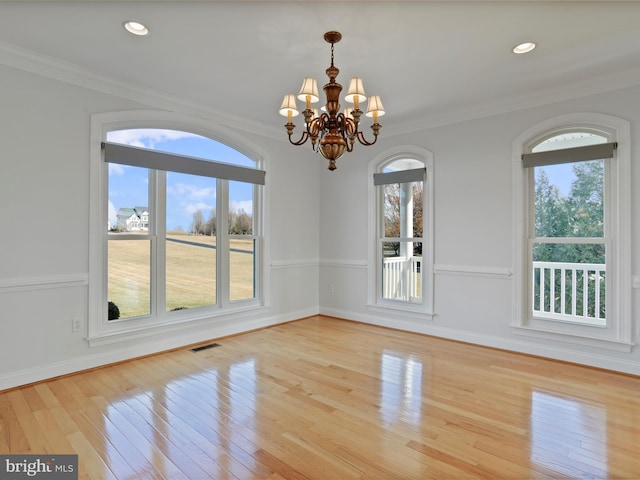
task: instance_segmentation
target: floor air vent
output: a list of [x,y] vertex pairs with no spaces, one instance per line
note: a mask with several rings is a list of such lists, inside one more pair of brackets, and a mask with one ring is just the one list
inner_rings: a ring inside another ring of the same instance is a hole
[[218,347],[222,346],[221,345],[217,343],[212,343],[210,344],[204,345],[196,347],[189,349],[193,352],[197,352],[208,349]]

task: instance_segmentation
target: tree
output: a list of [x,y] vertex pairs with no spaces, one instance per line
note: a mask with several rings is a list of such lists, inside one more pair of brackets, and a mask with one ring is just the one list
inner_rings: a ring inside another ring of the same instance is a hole
[[209,218],[206,223],[206,234],[212,236],[216,236],[217,232],[217,215],[216,210],[215,208],[211,209],[211,210]]
[[236,228],[237,218],[238,214],[235,210],[230,208],[228,214],[228,232],[232,234],[236,234],[237,233]]
[[566,237],[569,233],[569,227],[567,205],[566,200],[561,194],[557,186],[550,183],[548,176],[544,169],[540,169],[537,173],[535,188],[535,237]]
[[[535,208],[534,223],[536,237],[565,237],[570,236],[568,204],[566,198],[562,196],[557,186],[550,183],[548,176],[543,168],[536,171],[535,194]],[[567,246],[562,244],[535,244],[534,249],[534,261],[562,262],[566,261]]]
[[198,210],[193,213],[192,232],[196,235],[203,234],[205,225],[204,218],[203,214],[201,210]]
[[604,217],[603,213],[604,201],[604,190],[603,186],[604,174],[604,164],[602,160],[576,163],[573,167],[573,171],[576,178],[572,184],[569,201],[571,206],[572,234],[577,237],[602,237],[604,233]]
[[[413,237],[420,238],[423,236],[423,182],[417,182],[413,184]],[[422,242],[416,242],[413,246],[414,254],[418,255],[422,254]]]
[[244,209],[240,209],[237,216],[236,221],[235,229],[237,234],[241,234],[243,235],[252,233],[252,216],[247,213]]
[[400,201],[399,184],[388,184],[384,186],[384,215],[385,237],[400,237]]
[[[384,226],[386,238],[397,238],[401,236],[401,225],[402,217],[400,188],[402,184],[388,184],[384,186]],[[413,217],[413,232],[407,234],[417,238],[423,237],[423,186],[422,182],[416,182],[412,184],[413,206],[413,212],[409,212]],[[422,250],[422,243],[414,243],[414,254],[421,254]],[[391,242],[395,255],[399,255],[400,246],[399,242]]]
[[423,237],[423,186],[422,182],[417,182],[412,185],[413,195],[413,237]]
[[[600,160],[576,163],[572,168],[576,178],[572,184],[568,201],[570,212],[571,236],[600,238],[604,237],[604,162]],[[589,263],[605,263],[605,253],[603,244],[586,244],[581,246],[576,245],[573,254],[572,262]]]

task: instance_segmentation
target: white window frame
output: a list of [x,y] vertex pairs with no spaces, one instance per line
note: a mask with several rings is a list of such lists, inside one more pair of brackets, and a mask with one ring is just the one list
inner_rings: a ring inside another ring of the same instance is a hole
[[[628,121],[604,114],[590,113],[577,113],[556,117],[540,123],[530,128],[517,137],[512,143],[512,179],[513,261],[514,270],[512,324],[513,331],[517,334],[618,351],[629,352],[633,346],[633,326],[631,314],[631,244],[630,223],[631,218],[630,151],[630,125]],[[530,258],[528,245],[530,220],[533,213],[530,207],[530,191],[533,186],[530,180],[530,169],[522,167],[522,154],[531,152],[532,147],[544,139],[563,132],[580,130],[596,132],[619,145],[613,159],[605,160],[605,200],[607,237],[611,240],[607,245],[607,327],[599,327],[535,318],[531,313],[529,266]]]
[[[249,149],[230,135],[211,135],[211,125],[193,118],[169,112],[155,111],[127,111],[91,115],[90,172],[90,227],[88,341],[92,347],[142,338],[166,332],[175,332],[189,322],[208,321],[225,321],[245,316],[247,311],[265,308],[266,303],[263,279],[266,259],[264,253],[264,186],[254,186],[258,193],[254,195],[254,233],[250,237],[259,239],[255,244],[255,296],[251,299],[229,302],[223,301],[224,295],[218,296],[216,304],[208,307],[167,312],[157,312],[150,316],[114,321],[107,320],[107,232],[105,227],[108,222],[108,165],[104,160],[102,146],[108,132],[116,130],[156,128],[189,132],[219,141],[243,153],[256,162],[256,168],[264,168],[264,156],[254,149]],[[227,255],[222,255],[221,274],[228,279],[229,269]],[[164,214],[164,201],[158,203],[158,218],[162,219]],[[164,262],[158,262],[156,277],[164,272]],[[224,201],[218,206],[221,210],[227,207],[228,198],[223,194]],[[154,254],[161,255],[156,246]],[[217,183],[219,189],[222,182],[218,178]],[[157,292],[152,289],[152,299]],[[155,231],[149,234],[155,238]],[[151,190],[149,195],[156,195]]]
[[[434,316],[434,213],[434,157],[432,152],[422,147],[411,145],[404,145],[385,151],[373,158],[369,165],[368,185],[369,211],[369,230],[368,309],[382,313],[403,313],[410,318],[421,320],[433,320]],[[388,164],[405,159],[417,160],[425,166],[425,175],[423,181],[423,239],[421,272],[423,281],[422,286],[422,303],[386,299],[382,298],[381,280],[382,276],[379,245],[380,229],[385,227],[381,224],[381,209],[383,205],[379,187],[374,185],[372,176],[376,173],[381,173]]]

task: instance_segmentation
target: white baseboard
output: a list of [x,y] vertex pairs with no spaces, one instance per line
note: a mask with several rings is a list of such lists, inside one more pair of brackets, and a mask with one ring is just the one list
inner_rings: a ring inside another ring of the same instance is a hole
[[153,341],[141,341],[135,344],[135,350],[130,346],[123,348],[112,348],[107,352],[89,354],[67,360],[7,373],[0,375],[0,391],[93,368],[99,367],[143,356],[220,338],[292,321],[319,314],[317,308],[290,312],[286,314],[252,319],[240,322],[219,323],[209,328],[193,329],[181,335],[172,334]]
[[455,330],[425,322],[367,315],[343,310],[326,308],[320,309],[312,308],[281,315],[253,319],[239,323],[218,324],[209,329],[200,329],[181,335],[174,335],[150,342],[137,343],[134,350],[127,348],[112,349],[108,352],[90,354],[67,360],[0,375],[0,391],[56,377],[185,346],[284,323],[319,314],[330,316],[346,320],[359,322],[443,338],[579,364],[640,376],[640,362],[624,359],[619,359],[596,354],[577,351],[566,348],[553,347],[469,332]]
[[575,350],[565,347],[552,346],[537,344],[511,339],[465,331],[454,330],[427,322],[407,320],[397,318],[381,317],[342,310],[326,308],[321,308],[320,314],[348,320],[417,333],[484,346],[578,364],[609,370],[632,375],[640,376],[640,362],[629,359],[615,358],[600,354]]

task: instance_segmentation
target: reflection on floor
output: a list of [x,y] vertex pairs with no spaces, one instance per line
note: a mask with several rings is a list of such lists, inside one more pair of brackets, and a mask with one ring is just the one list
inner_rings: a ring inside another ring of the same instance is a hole
[[640,378],[319,316],[216,341],[222,346],[195,353],[186,348],[0,393],[0,453],[78,453],[80,479],[219,479],[320,480],[533,479],[640,479]]

